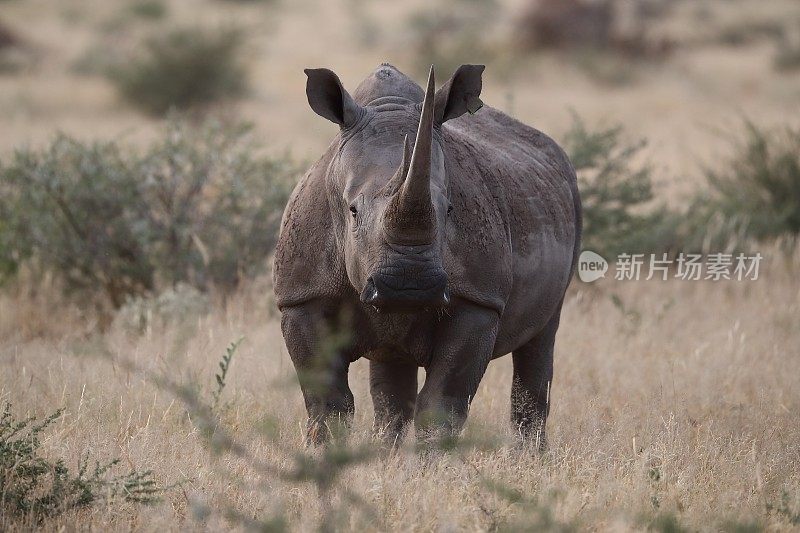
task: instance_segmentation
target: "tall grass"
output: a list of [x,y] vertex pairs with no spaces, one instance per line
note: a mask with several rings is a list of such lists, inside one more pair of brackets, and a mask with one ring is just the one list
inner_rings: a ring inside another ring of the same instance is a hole
[[[159,480],[185,480],[180,489],[164,492],[163,503],[145,509],[135,505],[94,506],[91,513],[63,514],[47,520],[45,528],[112,530],[116,528],[218,530],[256,526],[308,531],[327,523],[337,528],[370,531],[450,529],[503,531],[535,526],[539,530],[587,529],[658,530],[669,525],[694,531],[708,527],[724,531],[751,523],[760,529],[790,531],[800,506],[798,430],[794,415],[800,403],[790,368],[799,363],[795,273],[773,261],[759,282],[720,284],[676,281],[615,285],[619,298],[639,315],[635,324],[606,297],[572,290],[566,299],[558,341],[547,454],[516,445],[508,417],[512,362],[506,357],[492,362],[475,398],[461,445],[435,453],[418,453],[411,441],[390,452],[373,440],[368,366],[361,360],[351,366],[349,382],[356,399],[356,411],[348,437],[327,449],[304,448],[305,410],[291,363],[282,347],[279,323],[258,310],[261,292],[239,290],[227,304],[194,321],[188,334],[175,325],[132,336],[113,330],[84,341],[70,333],[27,341],[0,342],[0,393],[14,400],[19,412],[50,412],[54,401],[68,407],[63,419],[42,442],[43,455],[76,461],[88,447],[96,457],[121,457],[126,464],[152,469]],[[219,360],[231,340],[245,336],[226,375],[222,408],[212,409]],[[38,319],[63,322],[65,313],[57,307]],[[18,311],[0,294],[6,314]]]

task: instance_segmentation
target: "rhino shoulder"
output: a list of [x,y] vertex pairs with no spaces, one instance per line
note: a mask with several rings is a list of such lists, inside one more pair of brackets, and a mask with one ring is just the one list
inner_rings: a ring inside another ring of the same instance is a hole
[[325,175],[328,158],[322,157],[299,181],[290,197],[283,216],[274,258],[273,276],[276,301],[279,308],[289,307],[317,298],[333,297],[340,293],[346,276],[343,263],[337,247],[326,188]]

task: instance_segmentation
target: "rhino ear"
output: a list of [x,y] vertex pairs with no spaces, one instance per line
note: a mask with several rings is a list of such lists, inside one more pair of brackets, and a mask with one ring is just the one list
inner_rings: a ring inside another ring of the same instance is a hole
[[322,68],[318,69],[304,69],[307,78],[306,93],[310,107],[319,115],[345,128],[353,126],[363,114],[364,109],[356,103],[346,91],[337,75],[329,69]]
[[456,118],[467,112],[474,113],[483,106],[483,102],[479,98],[482,86],[482,75],[485,65],[468,65],[460,66],[450,79],[435,94],[435,121],[439,125],[451,119]]

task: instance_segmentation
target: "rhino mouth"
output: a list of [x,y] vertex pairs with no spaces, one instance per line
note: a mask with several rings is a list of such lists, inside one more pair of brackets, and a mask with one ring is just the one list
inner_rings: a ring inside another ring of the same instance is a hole
[[449,305],[450,297],[447,285],[447,276],[443,268],[421,254],[398,254],[391,261],[378,268],[368,279],[360,298],[364,304],[371,305],[381,310],[413,312],[422,309],[443,307]]

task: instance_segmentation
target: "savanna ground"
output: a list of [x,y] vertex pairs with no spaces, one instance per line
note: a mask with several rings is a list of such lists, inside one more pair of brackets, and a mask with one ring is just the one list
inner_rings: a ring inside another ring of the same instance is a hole
[[[344,469],[325,496],[297,470],[297,453],[312,459],[323,452],[302,450],[304,407],[282,339],[267,275],[243,283],[233,295],[212,298],[209,312],[182,311],[135,331],[118,319],[105,328],[93,310],[61,294],[59,279],[28,279],[24,273],[0,294],[0,399],[22,418],[67,409],[42,438],[44,452],[74,466],[87,451],[93,459],[121,458],[124,469],[150,470],[164,490],[159,503],[144,505],[114,501],[73,510],[37,525],[50,530],[211,530],[256,527],[250,518],[301,531],[319,527],[323,515],[341,530],[642,530],[791,530],[800,528],[800,291],[798,253],[763,244],[764,259],[758,281],[601,281],[588,285],[575,281],[567,296],[557,346],[547,453],[518,448],[508,421],[511,363],[508,357],[492,362],[474,401],[461,447],[430,456],[414,453],[410,444],[396,453],[379,453]],[[242,99],[214,111],[248,118],[265,144],[307,158],[322,152],[335,130],[306,107],[302,67],[332,66],[350,89],[379,62],[389,61],[410,72],[426,62],[408,18],[426,4],[353,1],[243,2],[171,0],[164,20],[142,22],[114,2],[0,1],[0,19],[26,41],[22,68],[0,75],[0,158],[19,146],[41,146],[59,129],[83,139],[123,138],[135,143],[150,140],[162,120],[126,106],[105,78],[78,73],[74,65],[93,48],[116,45],[124,49],[149,27],[170,24],[237,25],[246,31],[250,89]],[[714,168],[745,116],[760,125],[799,125],[800,72],[775,70],[773,43],[748,33],[777,20],[800,27],[800,12],[794,2],[678,2],[657,28],[676,42],[668,57],[633,62],[603,55],[589,60],[603,71],[546,50],[510,60],[502,51],[521,2],[503,2],[487,46],[473,53],[489,55],[482,99],[557,137],[567,130],[571,109],[589,123],[623,124],[625,133],[650,140],[642,155],[653,163],[661,194],[675,204],[694,186],[701,164]],[[211,401],[221,354],[242,336],[213,415],[244,449],[209,440],[190,398],[158,377],[189,386],[203,401]],[[365,360],[353,364],[350,381],[357,403],[350,444],[370,446],[371,410]],[[9,529],[32,529],[31,522],[4,522]]]

